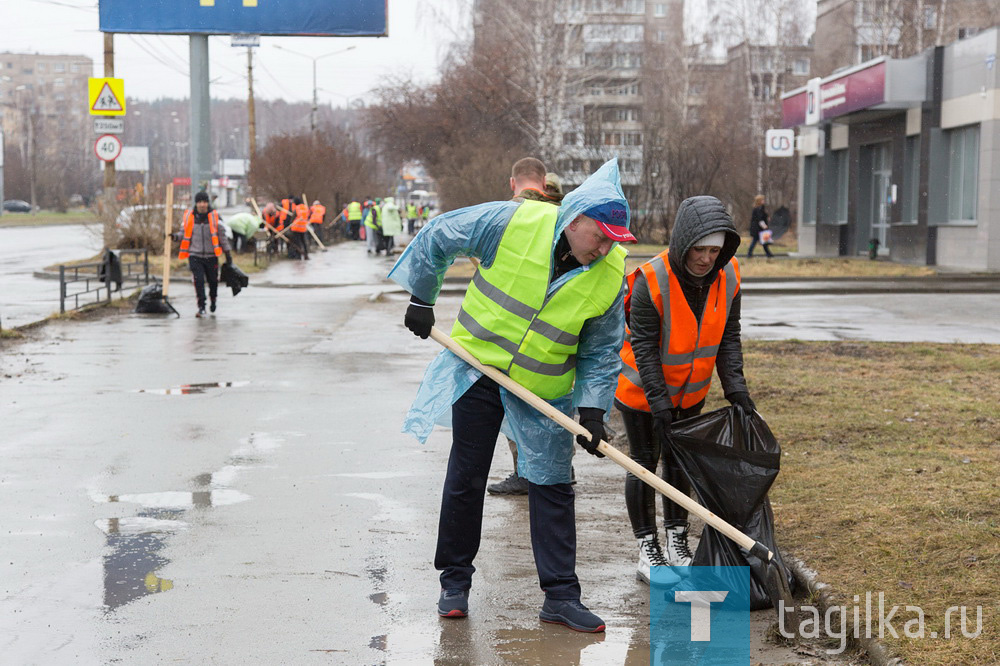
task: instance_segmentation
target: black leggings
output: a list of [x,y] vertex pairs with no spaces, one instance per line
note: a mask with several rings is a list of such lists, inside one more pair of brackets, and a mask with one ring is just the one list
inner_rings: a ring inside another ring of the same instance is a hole
[[[657,442],[653,432],[653,419],[650,413],[621,410],[629,445],[630,458],[654,474],[661,457],[663,462],[661,478],[684,494],[690,494],[690,485],[686,477],[675,461],[667,442]],[[656,533],[655,514],[655,491],[631,473],[626,473],[625,496],[627,509],[635,537],[640,538]],[[686,525],[689,512],[664,496],[663,501],[664,524],[666,528]],[[699,414],[703,404],[684,410],[674,409],[674,420],[686,418]]]

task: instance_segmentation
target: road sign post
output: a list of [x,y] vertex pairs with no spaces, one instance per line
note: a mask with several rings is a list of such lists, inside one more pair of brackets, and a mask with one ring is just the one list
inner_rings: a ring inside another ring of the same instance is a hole
[[103,161],[108,162],[113,162],[121,153],[123,146],[121,141],[116,135],[110,134],[106,134],[97,138],[94,147],[94,151],[96,156]]

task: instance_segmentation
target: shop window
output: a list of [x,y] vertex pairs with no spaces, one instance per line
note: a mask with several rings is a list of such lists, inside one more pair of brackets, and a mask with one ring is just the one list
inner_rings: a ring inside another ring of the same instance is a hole
[[919,181],[920,165],[920,136],[911,136],[906,139],[904,154],[904,178],[902,194],[902,223],[916,223],[918,216],[919,195],[920,189]]
[[949,168],[948,175],[948,220],[953,222],[972,221],[976,219],[976,201],[978,194],[979,127],[975,125],[948,131]]
[[[832,152],[834,156],[833,164],[835,171],[835,192],[833,212],[834,219],[833,221],[839,224],[847,224],[847,218],[849,175],[848,150],[845,149]],[[815,201],[812,206],[815,208]]]
[[802,223],[812,225],[816,224],[817,212],[817,176],[818,172],[817,167],[817,157],[813,155],[804,157],[803,172],[803,200]]

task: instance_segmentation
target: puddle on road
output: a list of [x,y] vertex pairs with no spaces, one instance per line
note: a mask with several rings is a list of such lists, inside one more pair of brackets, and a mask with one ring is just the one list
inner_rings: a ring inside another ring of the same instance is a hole
[[[590,634],[571,631],[562,626],[541,624],[538,628],[531,628],[502,630],[495,632],[496,640],[494,652],[504,663],[517,664],[561,664],[579,666],[593,666],[599,664],[624,664],[627,659],[633,632],[632,628],[610,628],[603,634]],[[441,648],[445,648],[445,635],[443,631]]]
[[110,553],[103,557],[104,571],[104,605],[107,611],[112,611],[140,597],[172,589],[173,581],[158,576],[156,572],[167,564],[168,560],[158,553],[164,548],[166,536],[186,528],[187,524],[177,519],[183,511],[154,511],[141,513],[136,517],[106,519],[95,521],[96,526],[105,533]]
[[[233,488],[241,470],[261,460],[261,456],[280,447],[286,439],[269,433],[253,433],[240,441],[240,446],[232,451],[225,466],[214,472],[195,475],[191,484],[200,490],[106,495],[91,491],[90,498],[98,504],[135,504],[142,507],[135,516],[100,519],[94,523],[106,536],[109,553],[104,556],[104,604],[109,613],[140,597],[173,589],[174,581],[159,576],[157,572],[170,562],[160,554],[170,536],[190,527],[181,519],[188,510],[232,505],[250,500],[251,496]],[[249,382],[227,384],[244,385]]]
[[249,385],[250,381],[235,381],[231,382],[222,382],[206,383],[184,384],[177,387],[162,389],[136,389],[129,392],[135,393],[143,393],[159,395],[181,395],[202,394],[214,389],[225,388],[239,388]]

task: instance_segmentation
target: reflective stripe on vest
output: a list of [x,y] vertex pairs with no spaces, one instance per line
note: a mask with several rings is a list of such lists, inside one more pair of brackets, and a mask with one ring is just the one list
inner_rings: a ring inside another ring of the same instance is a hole
[[309,207],[305,204],[297,204],[294,209],[296,216],[291,225],[291,230],[294,232],[304,233],[308,231],[309,215]]
[[[178,257],[181,260],[189,258],[189,253],[194,226],[194,210],[188,210],[185,216],[183,226],[183,238],[181,242]],[[218,226],[219,216],[218,212],[213,210],[208,215],[208,220],[215,257],[221,257],[223,252],[219,244],[218,233]]]
[[614,303],[622,287],[626,250],[616,245],[608,256],[578,271],[552,294],[548,294],[558,209],[547,203],[524,201],[514,212],[502,236],[495,259],[488,269],[481,266],[469,286],[450,336],[484,363],[500,369],[543,399],[556,399],[571,392],[575,378],[576,355],[581,328],[587,320],[601,315]]
[[[689,408],[703,400],[708,393],[719,347],[734,297],[740,286],[738,262],[734,258],[721,270],[710,288],[699,325],[684,295],[679,282],[670,269],[667,251],[663,252],[642,266],[629,276],[629,290],[640,270],[646,279],[652,302],[660,315],[660,362],[668,394],[674,407]],[[630,331],[626,327],[626,339],[621,353],[622,367],[615,398],[635,410],[650,411],[631,345]]]

